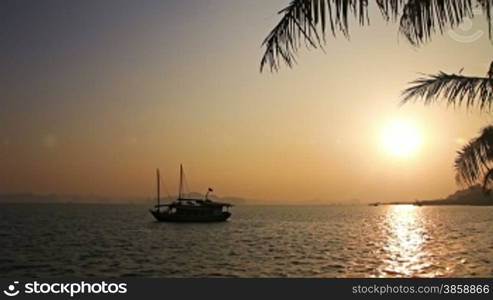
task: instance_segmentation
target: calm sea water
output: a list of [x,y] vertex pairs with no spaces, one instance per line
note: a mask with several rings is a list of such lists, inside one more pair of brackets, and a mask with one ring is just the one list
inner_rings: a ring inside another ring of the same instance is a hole
[[436,207],[392,206],[370,207],[363,206],[277,207],[234,207],[229,222],[212,224],[189,224],[155,223],[146,207],[138,205],[68,205],[40,204],[36,205],[0,205],[0,276],[32,276],[36,277],[83,276],[206,277],[389,277],[480,276],[493,277],[493,207]]

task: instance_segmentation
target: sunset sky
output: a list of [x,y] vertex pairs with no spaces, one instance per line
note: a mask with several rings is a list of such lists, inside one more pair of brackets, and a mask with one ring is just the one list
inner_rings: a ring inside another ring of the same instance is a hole
[[[474,19],[472,28],[455,29],[454,34],[469,36],[477,32],[484,34],[474,42],[461,42],[446,34],[419,48],[411,47],[394,24],[384,24],[378,11],[371,11],[372,26],[363,28],[352,26],[351,40],[328,38],[325,50],[301,51],[298,64],[293,69],[282,68],[279,73],[258,72],[262,53],[261,42],[279,19],[276,12],[288,4],[289,0],[261,1],[202,0],[168,1],[147,0],[143,1],[45,1],[5,0],[0,2],[0,193],[46,193],[123,196],[132,195],[150,196],[154,194],[155,168],[160,167],[167,188],[176,194],[179,164],[183,162],[191,190],[203,192],[211,185],[218,195],[232,195],[278,202],[347,201],[402,201],[443,197],[457,189],[454,177],[453,162],[457,149],[492,120],[489,114],[441,105],[423,106],[421,102],[399,106],[401,91],[421,73],[457,72],[464,67],[463,74],[484,76],[492,59],[485,19],[480,16]],[[400,143],[411,140],[411,150],[403,154],[392,150],[392,127],[409,126],[409,138],[398,137]]]

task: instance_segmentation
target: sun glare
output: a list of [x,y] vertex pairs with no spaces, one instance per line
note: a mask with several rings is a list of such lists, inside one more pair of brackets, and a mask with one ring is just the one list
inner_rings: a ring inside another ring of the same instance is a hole
[[381,135],[381,141],[383,149],[390,154],[397,157],[406,157],[415,153],[419,148],[422,142],[422,137],[421,133],[414,123],[403,119],[399,119],[393,121],[385,126]]

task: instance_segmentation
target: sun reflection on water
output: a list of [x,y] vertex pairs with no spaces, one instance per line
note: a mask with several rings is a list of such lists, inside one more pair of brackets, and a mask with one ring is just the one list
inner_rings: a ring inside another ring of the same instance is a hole
[[428,237],[427,230],[424,223],[424,218],[421,208],[413,205],[396,205],[388,207],[382,235],[383,233],[386,239],[381,254],[382,263],[377,270],[377,276],[382,277],[393,277],[400,276],[404,277],[423,276],[437,276],[438,274],[428,272],[432,265],[431,254],[426,251],[424,246]]

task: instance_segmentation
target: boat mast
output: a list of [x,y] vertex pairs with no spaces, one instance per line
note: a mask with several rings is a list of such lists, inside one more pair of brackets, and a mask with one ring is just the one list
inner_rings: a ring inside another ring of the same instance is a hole
[[180,175],[179,190],[178,199],[179,201],[182,197],[183,178],[183,168],[181,163],[180,166]]
[[159,210],[160,202],[160,173],[159,169],[156,170],[157,180],[157,202],[158,208]]

